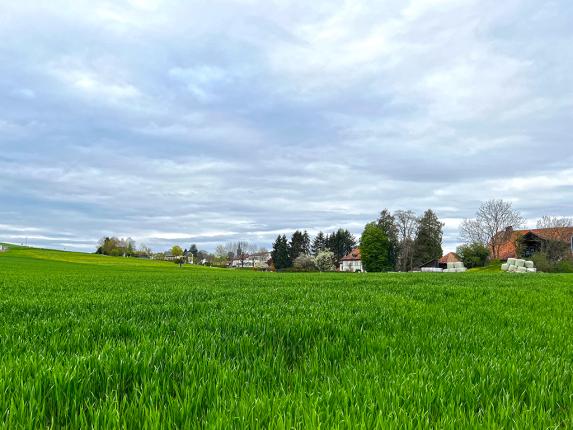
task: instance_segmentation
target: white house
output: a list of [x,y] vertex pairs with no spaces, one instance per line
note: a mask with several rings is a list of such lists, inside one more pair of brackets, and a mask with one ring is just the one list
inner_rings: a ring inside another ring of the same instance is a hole
[[245,258],[234,258],[231,262],[229,267],[236,268],[249,268],[266,269],[270,268],[271,262],[271,252],[260,252],[243,256]]
[[362,264],[360,250],[359,248],[355,248],[347,255],[341,259],[340,263],[339,270],[343,272],[365,272]]

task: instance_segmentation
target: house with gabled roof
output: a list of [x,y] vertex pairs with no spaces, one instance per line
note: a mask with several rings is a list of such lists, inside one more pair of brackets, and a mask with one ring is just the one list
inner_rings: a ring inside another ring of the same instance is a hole
[[339,265],[339,270],[343,272],[365,272],[362,263],[361,256],[359,248],[354,248],[350,253],[342,258]]

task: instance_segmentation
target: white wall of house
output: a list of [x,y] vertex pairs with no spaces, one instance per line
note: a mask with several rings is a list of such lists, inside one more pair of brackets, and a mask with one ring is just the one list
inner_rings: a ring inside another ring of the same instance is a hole
[[231,262],[230,266],[234,268],[254,268],[265,269],[269,268],[267,262],[271,257],[270,253],[265,254],[261,254],[250,256],[246,258],[242,261],[239,259],[235,259]]
[[340,271],[349,272],[360,272],[364,271],[363,269],[362,262],[361,260],[358,260],[354,261],[342,261],[340,265]]

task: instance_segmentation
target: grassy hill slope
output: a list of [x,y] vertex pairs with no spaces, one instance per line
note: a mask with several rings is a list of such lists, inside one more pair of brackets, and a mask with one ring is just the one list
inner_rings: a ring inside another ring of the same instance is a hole
[[183,267],[170,263],[21,248],[0,253],[0,422],[7,428],[36,427],[106,428],[111,427],[155,428],[190,427],[235,428],[303,428],[474,427],[551,428],[573,426],[573,275],[522,276],[502,273],[424,274],[284,274]]

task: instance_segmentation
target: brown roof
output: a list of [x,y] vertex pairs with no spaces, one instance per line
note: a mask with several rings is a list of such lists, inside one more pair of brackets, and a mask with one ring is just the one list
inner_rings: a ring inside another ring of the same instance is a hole
[[361,259],[360,249],[359,248],[355,248],[347,255],[342,258],[341,261],[360,261]]
[[439,264],[446,264],[449,262],[459,262],[461,261],[459,257],[456,253],[452,252],[450,252],[439,259]]
[[557,228],[533,229],[512,230],[510,236],[506,230],[497,234],[504,234],[508,235],[507,240],[499,247],[499,259],[504,260],[516,257],[516,248],[515,243],[518,238],[526,234],[531,233],[545,240],[550,240],[563,241],[569,243],[573,236],[573,227],[561,227]]

